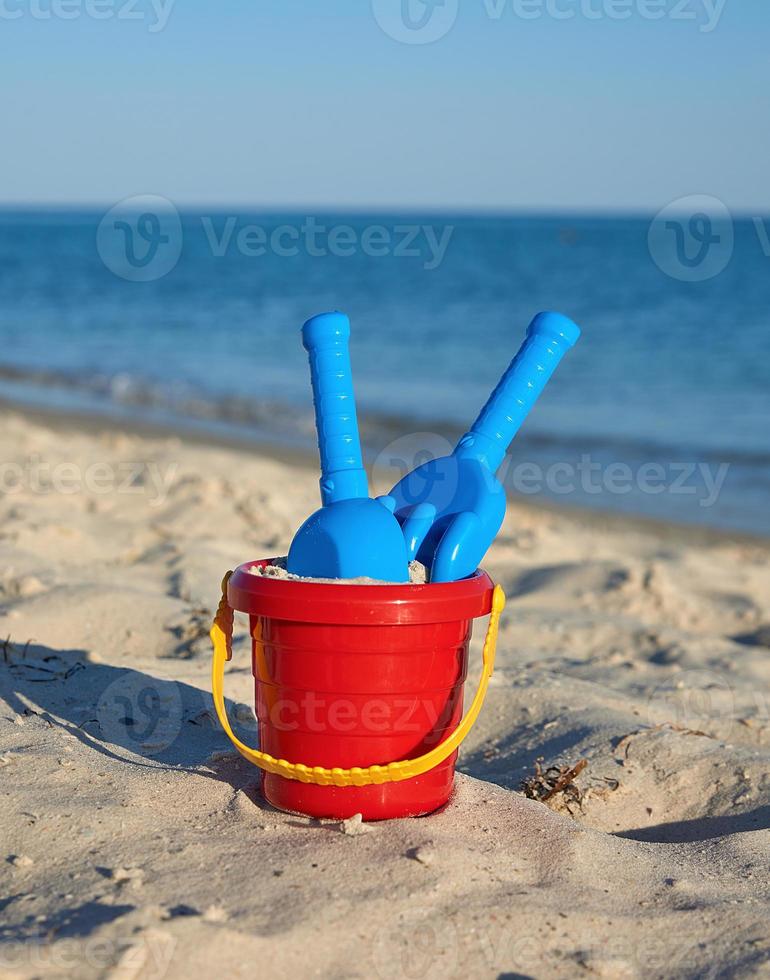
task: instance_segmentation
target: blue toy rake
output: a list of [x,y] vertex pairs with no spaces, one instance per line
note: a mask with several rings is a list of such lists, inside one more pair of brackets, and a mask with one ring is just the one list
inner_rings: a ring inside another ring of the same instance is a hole
[[427,462],[406,475],[391,491],[390,497],[395,499],[395,514],[402,526],[409,560],[417,559],[430,569],[430,582],[453,581],[470,575],[478,566],[492,543],[504,519],[506,507],[506,493],[495,476],[514,437],[564,355],[578,340],[581,330],[568,318],[558,313],[546,312],[537,315],[529,326],[525,341],[469,432],[464,435],[451,455]]

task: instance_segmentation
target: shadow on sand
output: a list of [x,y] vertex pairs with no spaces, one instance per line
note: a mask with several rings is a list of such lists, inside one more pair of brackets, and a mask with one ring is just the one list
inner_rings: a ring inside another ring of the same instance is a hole
[[693,843],[745,832],[770,829],[770,806],[763,806],[753,810],[734,815],[712,816],[659,824],[654,826],[618,832],[614,836],[648,843]]
[[[227,780],[233,761],[211,759],[212,754],[233,749],[215,717],[211,694],[188,684],[161,679],[141,671],[89,661],[87,651],[80,649],[55,649],[34,643],[23,647],[0,643],[0,697],[20,716],[38,715],[53,727],[61,727],[96,752],[129,765],[188,769],[198,775]],[[245,741],[256,742],[256,723],[251,709],[228,701],[228,710],[234,730]],[[240,774],[253,771],[247,762],[235,759]]]
[[[237,789],[248,788],[248,796],[258,808],[272,810],[255,791],[255,769],[237,754],[216,720],[211,694],[188,684],[164,680],[136,670],[91,662],[84,649],[55,649],[34,643],[23,647],[0,640],[0,698],[20,717],[42,719],[52,730],[64,730],[95,753],[134,768],[171,770],[226,783]],[[0,944],[46,944],[52,937],[78,940],[90,936],[96,929],[134,911],[134,905],[91,900],[79,906],[61,908],[43,922],[16,905],[29,896],[19,891],[0,900]],[[257,740],[256,722],[249,707],[228,702],[228,713],[238,736],[254,745]],[[195,912],[181,905],[169,909],[170,918]],[[98,873],[107,875],[106,869],[97,867]]]

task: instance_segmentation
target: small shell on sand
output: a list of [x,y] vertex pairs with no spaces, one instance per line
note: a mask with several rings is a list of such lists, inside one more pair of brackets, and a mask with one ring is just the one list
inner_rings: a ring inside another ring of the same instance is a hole
[[435,862],[437,855],[435,846],[433,842],[429,842],[411,849],[406,853],[408,857],[426,866],[430,866]]
[[[253,566],[248,569],[249,573],[262,577],[275,578],[285,580],[313,582],[327,584],[379,585],[402,584],[400,583],[392,583],[366,577],[359,577],[351,579],[329,579],[304,577],[289,573],[286,567],[287,557],[281,557],[273,560],[271,564],[264,566]],[[413,561],[409,563],[409,584],[427,584],[428,579],[426,567],[421,562]]]
[[357,836],[362,834],[368,832],[369,828],[362,822],[362,814],[358,813],[339,823],[339,828],[345,836]]
[[34,865],[33,859],[26,855],[21,855],[13,855],[9,857],[9,863],[15,867],[20,868],[28,868]]
[[109,876],[111,880],[121,885],[127,884],[137,888],[141,887],[145,874],[143,869],[135,867],[118,867],[109,869]]
[[204,921],[211,923],[222,923],[227,921],[229,917],[227,910],[220,906],[216,905],[211,905],[204,911],[203,916]]

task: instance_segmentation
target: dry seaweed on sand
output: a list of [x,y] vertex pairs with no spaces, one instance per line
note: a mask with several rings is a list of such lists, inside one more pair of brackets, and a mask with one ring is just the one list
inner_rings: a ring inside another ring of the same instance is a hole
[[551,766],[544,769],[542,763],[543,757],[536,759],[534,774],[523,779],[521,783],[521,790],[529,798],[543,803],[547,803],[560,795],[567,810],[572,814],[571,803],[581,807],[584,794],[574,781],[578,775],[584,771],[588,764],[587,759],[582,759],[572,766]]

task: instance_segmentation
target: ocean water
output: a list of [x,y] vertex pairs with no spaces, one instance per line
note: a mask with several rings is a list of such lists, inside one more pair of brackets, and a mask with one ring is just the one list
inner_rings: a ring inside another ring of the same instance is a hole
[[0,211],[0,398],[202,429],[260,442],[312,446],[314,439],[308,372],[298,330],[312,313],[337,307],[351,316],[353,366],[366,455],[379,491],[430,452],[444,451],[471,422],[519,346],[530,318],[541,309],[560,309],[584,329],[514,442],[502,473],[513,492],[570,505],[636,513],[685,522],[770,534],[770,221],[738,220],[726,227],[688,222],[650,225],[650,219],[383,214],[176,213],[146,199],[121,212]]

